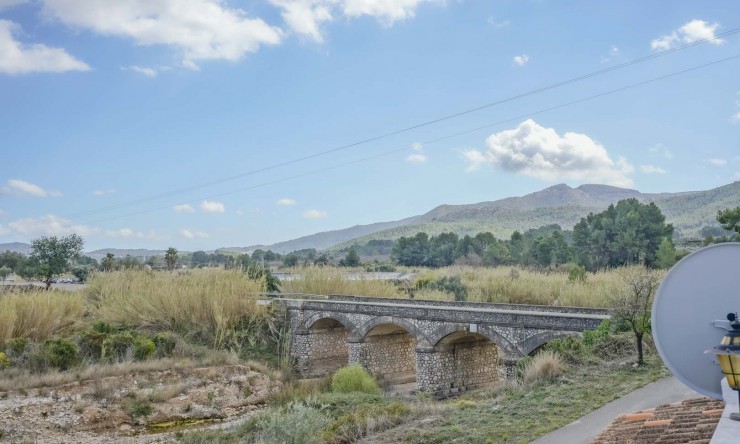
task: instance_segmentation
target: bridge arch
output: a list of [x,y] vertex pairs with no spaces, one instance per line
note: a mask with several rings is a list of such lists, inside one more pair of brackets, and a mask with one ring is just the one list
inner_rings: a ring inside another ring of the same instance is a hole
[[[505,337],[494,330],[490,329],[482,329],[485,331],[480,331],[479,334],[485,337],[497,346],[507,355],[518,355],[519,353],[516,347]],[[468,332],[469,324],[444,324],[438,328],[429,335],[431,345],[436,346],[446,337],[451,334],[458,332]]]
[[546,344],[554,340],[569,337],[579,337],[581,333],[569,331],[544,331],[529,337],[520,343],[517,348],[522,355],[523,356],[527,356],[534,352]]
[[406,319],[392,316],[378,316],[366,322],[355,331],[350,340],[354,342],[362,342],[366,340],[368,334],[372,330],[379,326],[386,324],[394,325],[401,328],[413,336],[419,346],[428,347],[432,345],[425,333],[415,325]]
[[350,334],[358,328],[346,315],[336,312],[318,312],[313,314],[304,320],[305,329],[310,330],[316,323],[325,319],[331,319],[337,322],[343,326]]

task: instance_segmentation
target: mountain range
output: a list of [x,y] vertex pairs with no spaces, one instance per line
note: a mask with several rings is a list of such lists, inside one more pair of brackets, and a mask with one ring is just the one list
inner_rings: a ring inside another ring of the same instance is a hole
[[[402,236],[412,236],[421,230],[433,236],[450,230],[460,235],[489,231],[499,238],[507,238],[515,230],[523,231],[549,224],[557,224],[566,229],[570,229],[583,217],[589,213],[603,211],[609,205],[628,198],[635,198],[643,202],[653,202],[660,208],[669,223],[674,224],[676,237],[684,239],[702,238],[701,230],[706,227],[719,227],[715,219],[718,210],[740,206],[740,181],[709,190],[672,193],[642,193],[636,190],[603,185],[583,185],[573,188],[565,184],[558,184],[527,195],[465,205],[441,205],[424,214],[395,221],[358,225],[344,229],[322,232],[270,245],[256,245],[244,247],[225,247],[215,251],[249,253],[256,249],[271,250],[280,254],[311,247],[320,250],[338,251],[355,244],[362,245],[373,239],[397,239]],[[129,255],[137,257],[165,254],[162,250],[127,249],[100,249],[85,254],[100,260],[108,251],[119,257]],[[8,244],[0,244],[0,251],[10,250],[26,253],[31,249],[29,244],[15,242]]]

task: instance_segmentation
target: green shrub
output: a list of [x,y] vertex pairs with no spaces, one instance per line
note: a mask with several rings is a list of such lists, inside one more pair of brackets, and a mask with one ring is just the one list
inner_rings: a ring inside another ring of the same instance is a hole
[[111,335],[104,340],[102,344],[102,356],[111,361],[123,361],[129,359],[134,347],[134,336],[128,331]]
[[569,336],[548,342],[542,349],[557,352],[566,362],[573,364],[579,364],[583,362],[586,357],[586,350],[581,339],[576,337]]
[[156,335],[153,339],[155,346],[155,352],[156,356],[160,358],[170,356],[173,352],[176,346],[177,342],[175,336],[169,333],[161,333]]
[[110,335],[105,332],[101,332],[94,328],[93,329],[80,333],[77,340],[80,350],[80,355],[84,358],[96,361],[100,360],[103,355],[103,345],[105,341]]
[[28,344],[28,339],[24,338],[14,338],[7,342],[6,351],[13,356],[18,356],[22,355],[25,351]]
[[380,390],[376,382],[373,378],[362,366],[356,364],[339,369],[332,378],[331,391],[340,393],[359,392],[370,394],[379,394]]
[[293,402],[278,412],[259,419],[254,425],[257,430],[257,442],[295,444],[317,444],[323,442],[320,433],[331,420],[320,405],[314,405],[309,398],[305,403]]
[[468,293],[468,289],[462,282],[460,276],[446,276],[435,280],[431,280],[427,278],[420,278],[415,283],[415,289],[418,290],[427,289],[440,291],[453,295],[456,301],[463,301],[467,300]]
[[585,346],[589,347],[593,347],[597,346],[602,342],[609,336],[611,328],[611,323],[609,319],[605,319],[596,329],[590,330],[585,330],[583,333],[583,337],[582,341]]
[[4,352],[0,352],[0,369],[3,369],[9,367],[12,363],[12,361],[6,356]]
[[92,330],[98,333],[103,333],[110,334],[114,332],[114,331],[113,327],[109,324],[105,322],[101,321],[96,321],[92,326]]
[[79,347],[75,343],[69,340],[61,338],[62,339],[48,340],[44,343],[43,352],[50,366],[62,370],[66,370],[80,363]]
[[366,436],[374,432],[378,432],[402,423],[404,417],[411,413],[411,409],[407,406],[399,402],[395,402],[382,405],[361,406],[356,410],[346,413],[330,423],[323,433],[324,442],[335,443],[342,443],[355,441],[359,438]]
[[573,265],[575,266],[571,267],[568,273],[568,282],[573,283],[581,283],[585,282],[587,276],[586,272],[585,267],[577,265]]
[[153,340],[145,336],[140,336],[135,339],[133,346],[134,347],[133,352],[134,358],[139,361],[142,361],[148,359],[154,355],[155,351],[155,344]]
[[153,412],[153,408],[148,400],[143,398],[138,398],[134,399],[130,399],[125,402],[123,408],[126,413],[133,418],[144,416],[145,417],[149,415]]

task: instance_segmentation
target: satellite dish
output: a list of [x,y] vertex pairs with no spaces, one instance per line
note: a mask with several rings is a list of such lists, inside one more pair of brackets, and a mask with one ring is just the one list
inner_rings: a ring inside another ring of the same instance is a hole
[[715,357],[704,353],[718,344],[729,328],[726,314],[740,311],[740,243],[722,243],[703,248],[685,257],[670,270],[658,289],[652,308],[652,329],[657,350],[669,370],[682,382],[695,391],[714,399],[723,399],[720,383],[723,375]]

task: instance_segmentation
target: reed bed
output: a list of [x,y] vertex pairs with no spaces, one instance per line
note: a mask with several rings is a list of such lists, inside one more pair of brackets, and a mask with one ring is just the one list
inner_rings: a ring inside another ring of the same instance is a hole
[[47,291],[40,289],[39,290],[19,292],[5,292],[0,295],[0,345],[13,338],[29,338],[33,340],[42,340],[57,336],[61,336],[71,332],[80,321],[84,313],[84,302],[81,294],[61,291]]
[[149,329],[185,333],[203,332],[212,341],[214,348],[220,348],[238,328],[244,328],[245,323],[256,322],[266,310],[256,302],[264,288],[263,280],[251,280],[243,272],[235,270],[215,270],[211,269],[180,272],[154,272],[143,270],[129,270],[96,274],[88,282],[87,294],[92,319],[116,325],[125,325]]
[[388,298],[398,298],[405,297],[405,293],[393,283],[388,281],[366,279],[361,272],[356,273],[356,278],[347,278],[342,270],[325,267],[306,267],[295,271],[301,276],[297,279],[281,282],[280,288],[282,293],[299,293],[323,295],[337,294],[348,295],[357,295]]
[[[444,277],[459,276],[468,293],[467,300],[476,302],[511,303],[568,306],[599,307],[609,307],[609,298],[619,292],[624,285],[623,275],[631,267],[588,273],[583,281],[571,281],[567,272],[561,271],[544,272],[510,267],[479,268],[460,266],[454,266],[438,269],[424,269],[420,271],[417,280],[431,281]],[[420,299],[426,298],[427,291],[421,291],[415,296]],[[438,292],[434,292],[432,299],[440,299]],[[450,301],[453,295],[449,295]]]

